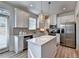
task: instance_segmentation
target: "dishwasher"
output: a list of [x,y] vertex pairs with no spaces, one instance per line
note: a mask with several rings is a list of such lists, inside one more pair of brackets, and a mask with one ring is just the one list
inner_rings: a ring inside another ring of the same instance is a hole
[[27,50],[28,48],[28,42],[25,40],[28,40],[34,37],[32,36],[34,35],[27,35],[29,36],[24,36],[24,49],[22,50]]

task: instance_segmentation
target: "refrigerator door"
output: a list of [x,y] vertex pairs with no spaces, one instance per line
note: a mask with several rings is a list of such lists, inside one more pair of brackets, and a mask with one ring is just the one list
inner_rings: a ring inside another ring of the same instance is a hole
[[73,48],[76,48],[76,44],[75,31],[76,30],[75,27],[76,25],[72,23],[73,24],[69,23],[71,24],[63,24],[63,25],[60,36],[61,37],[60,40],[60,44],[66,46]]
[[75,24],[66,24],[65,27],[65,34],[64,32],[65,36],[65,42],[66,46],[70,47],[75,48]]

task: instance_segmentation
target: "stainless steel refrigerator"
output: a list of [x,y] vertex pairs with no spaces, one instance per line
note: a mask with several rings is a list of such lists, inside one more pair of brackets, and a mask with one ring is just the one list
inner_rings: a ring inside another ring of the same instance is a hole
[[61,29],[60,36],[60,45],[67,46],[67,47],[76,48],[76,23],[74,22],[71,22],[67,23],[62,23],[60,26],[60,31]]

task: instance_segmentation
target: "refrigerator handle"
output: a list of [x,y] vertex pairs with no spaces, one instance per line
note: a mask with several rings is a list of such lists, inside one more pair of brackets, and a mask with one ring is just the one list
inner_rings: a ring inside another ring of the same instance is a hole
[[62,28],[61,33],[64,33],[64,29],[63,30]]

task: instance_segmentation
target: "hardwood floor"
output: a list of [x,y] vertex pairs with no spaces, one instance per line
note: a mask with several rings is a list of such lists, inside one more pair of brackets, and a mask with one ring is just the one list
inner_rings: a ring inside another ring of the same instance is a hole
[[22,53],[16,54],[10,57],[11,58],[27,58],[28,56],[27,52],[28,53],[27,51],[23,51]]
[[78,58],[79,56],[79,52],[74,49],[62,46],[58,46],[57,53],[55,57],[58,58]]
[[0,58],[27,58],[28,56],[27,51],[23,51],[22,53],[15,54],[15,52],[11,52],[10,51],[0,54]]
[[[57,52],[55,58],[79,58],[79,52],[74,49],[62,46],[58,46]],[[0,54],[0,58],[27,58],[28,56],[27,51],[23,51],[22,53],[16,54],[13,52],[6,52],[2,54]]]

